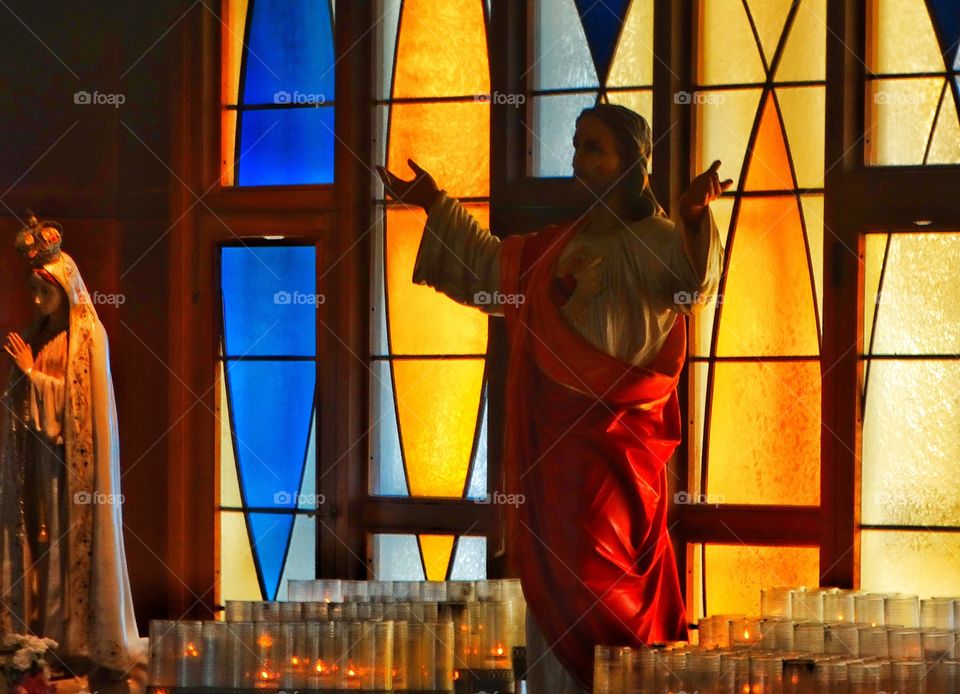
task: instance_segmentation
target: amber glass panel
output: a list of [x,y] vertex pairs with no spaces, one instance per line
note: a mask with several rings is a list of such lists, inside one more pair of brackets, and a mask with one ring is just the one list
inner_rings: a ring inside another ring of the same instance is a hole
[[728,0],[700,0],[698,6],[700,35],[698,56],[700,60],[696,81],[701,85],[761,83],[765,80],[764,68],[754,35],[742,3]]
[[398,403],[398,417],[411,496],[463,497],[478,418],[485,363],[485,359],[404,359],[392,361],[395,390]]
[[[240,68],[242,57],[243,43],[248,4],[248,0],[226,0],[221,4],[222,22],[221,105],[236,105],[238,101]],[[223,108],[221,112],[221,186],[234,186],[237,111]]]
[[[716,317],[717,299],[708,302],[695,314],[693,331],[688,343],[693,353],[698,356],[709,356]],[[735,198],[729,197],[723,197],[711,203],[710,208],[719,231],[723,245],[726,249]]]
[[719,330],[717,354],[721,356],[817,355],[819,351],[813,303],[813,295],[797,200],[795,196],[742,199],[736,231],[726,253],[732,253],[723,298]]
[[865,238],[864,287],[864,302],[863,349],[865,353],[872,352],[872,334],[876,308],[879,298],[878,293],[885,252],[888,244],[889,234],[867,234]]
[[490,109],[488,100],[463,102],[423,103],[399,103],[392,106],[389,140],[388,168],[406,176],[412,175],[407,166],[407,159],[412,158],[421,166],[429,171],[443,188],[453,197],[485,197],[489,195]]
[[711,495],[723,495],[723,503],[756,504],[815,505],[819,503],[820,431],[820,369],[818,361],[804,362],[722,362],[714,365],[713,397],[710,408],[707,492]]
[[696,136],[694,144],[696,155],[696,169],[699,173],[709,167],[714,160],[722,160],[721,175],[734,181],[733,190],[738,187],[744,161],[744,157],[751,133],[761,93],[760,89],[699,92],[696,107]]
[[755,141],[744,188],[749,191],[772,190],[789,190],[794,188],[793,180],[783,132],[772,94],[768,94]]
[[772,62],[775,51],[780,41],[791,6],[795,0],[748,0],[748,5],[757,33],[760,38],[760,42],[768,67]]
[[[386,239],[387,275],[386,279],[391,349],[393,354],[408,355],[485,354],[487,346],[488,317],[480,311],[457,303],[428,286],[414,284],[411,279],[417,252],[422,237],[426,217],[422,210],[392,208],[387,211]],[[472,205],[468,208],[485,226],[487,222],[487,205]]]
[[[431,0],[404,0],[401,13],[393,96],[397,98],[480,95],[489,93],[490,88],[484,7],[482,0],[446,0],[442,3]],[[473,134],[468,128],[463,141],[468,140]]]
[[654,0],[633,0],[630,4],[630,9],[625,21],[611,68],[607,85],[613,87],[620,86],[653,85],[653,46]]
[[706,611],[710,614],[735,614],[760,615],[760,590],[778,586],[798,586],[817,587],[819,583],[819,552],[818,548],[794,547],[768,547],[737,545],[707,545],[705,551],[704,577],[706,584]]
[[419,538],[421,549],[426,570],[426,579],[430,581],[442,581],[446,578],[455,538],[451,535],[431,535],[421,534]]
[[861,534],[861,589],[877,592],[900,592],[918,595],[924,597],[960,595],[960,533],[944,532],[906,532],[863,530]]

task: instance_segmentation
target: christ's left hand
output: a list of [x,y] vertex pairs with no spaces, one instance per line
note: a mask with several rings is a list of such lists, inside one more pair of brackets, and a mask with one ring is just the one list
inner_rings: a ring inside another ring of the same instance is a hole
[[683,219],[692,230],[696,230],[709,204],[716,199],[732,185],[732,179],[720,181],[718,172],[721,162],[717,159],[708,170],[694,178],[686,192],[679,199],[680,213]]

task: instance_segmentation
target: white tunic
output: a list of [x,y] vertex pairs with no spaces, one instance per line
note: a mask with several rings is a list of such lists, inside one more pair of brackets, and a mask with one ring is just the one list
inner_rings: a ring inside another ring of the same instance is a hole
[[[592,276],[581,277],[571,298],[561,309],[571,326],[594,347],[625,362],[640,366],[649,363],[657,354],[679,314],[691,314],[717,292],[724,251],[712,213],[706,213],[698,229],[691,231],[679,218],[676,223],[655,215],[605,232],[576,232],[562,253],[555,275],[567,274],[579,254],[587,264],[600,260]],[[413,282],[431,286],[461,303],[477,307],[490,314],[502,315],[503,302],[512,298],[500,296],[500,239],[481,227],[458,201],[444,194],[431,206],[413,273]]]

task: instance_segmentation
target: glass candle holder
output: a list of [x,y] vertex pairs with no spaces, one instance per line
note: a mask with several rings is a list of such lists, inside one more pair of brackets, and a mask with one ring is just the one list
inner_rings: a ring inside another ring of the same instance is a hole
[[594,679],[593,694],[618,694],[627,691],[627,679],[632,667],[632,652],[630,648],[597,645],[594,649]]
[[202,621],[181,621],[176,623],[177,672],[176,681],[177,687],[200,687],[201,681]]
[[287,599],[291,601],[304,602],[308,602],[312,600],[313,594],[313,580],[303,580],[291,579],[287,581],[288,593]]
[[719,683],[720,691],[738,693],[750,691],[750,658],[746,653],[731,652],[721,654],[721,675]]
[[[721,654],[716,651],[698,651],[689,651],[686,658],[686,684],[690,691],[705,692],[715,692],[719,686],[721,671]],[[643,691],[651,691],[649,688]]]
[[805,622],[796,625],[794,633],[794,647],[798,652],[812,654],[821,654],[825,652],[825,636],[824,625],[820,623]]
[[885,596],[881,594],[869,593],[862,593],[854,595],[854,601],[855,621],[859,624],[867,624],[873,626],[880,626],[885,624],[885,617],[884,610]]
[[775,587],[773,588],[761,590],[761,616],[769,618],[785,618],[789,619],[792,617],[791,602],[791,593],[795,590],[802,590],[802,589],[787,587]]
[[340,651],[340,642],[337,631],[338,623],[331,621],[317,623],[318,633],[318,653],[313,662],[313,669],[312,676],[316,684],[316,688],[321,690],[337,688],[339,681],[341,661],[343,655]]
[[228,653],[228,634],[231,624],[226,622],[212,621],[204,621],[202,625],[202,639],[200,675],[200,686],[209,688],[214,687],[230,687],[227,675]]
[[783,668],[784,656],[774,654],[772,655],[760,655],[751,659],[751,677],[752,683],[751,692],[758,694],[783,694]]
[[921,626],[930,628],[945,629],[951,630],[956,628],[954,617],[954,600],[951,598],[931,598],[920,601],[921,619]]
[[874,694],[884,690],[881,684],[881,665],[877,662],[853,661],[848,664],[849,690],[851,694]]
[[873,627],[859,627],[859,649],[861,657],[885,658],[889,657],[889,648],[888,629],[883,626],[877,626]]
[[655,650],[646,646],[642,646],[634,650],[631,673],[628,675],[627,692],[636,693],[653,691],[655,679]]
[[454,624],[452,620],[446,619],[438,622],[434,627],[434,685],[437,691],[454,691],[455,649]]
[[815,673],[819,692],[829,692],[833,694],[847,694],[849,681],[848,674],[848,666],[845,660],[817,660],[815,667]]
[[324,579],[317,580],[314,589],[313,599],[319,601],[329,603],[339,603],[344,602],[342,581],[339,579]]
[[855,594],[849,591],[837,591],[823,593],[823,617],[825,622],[847,622],[851,623],[855,622]]
[[789,619],[766,619],[761,624],[762,638],[761,642],[763,647],[768,650],[785,652],[793,650],[794,646],[794,633],[795,625],[793,621]]
[[823,592],[818,590],[814,591],[798,590],[793,590],[791,593],[791,613],[793,621],[819,622],[823,622]]
[[294,622],[301,621],[302,613],[302,603],[298,601],[291,602],[283,602],[279,603],[279,621],[284,622]]
[[860,655],[859,636],[859,628],[856,624],[848,623],[828,624],[825,631],[825,653],[847,657],[856,657]]
[[252,621],[257,622],[280,622],[280,607],[281,603],[274,601],[261,601],[252,603]]
[[243,601],[231,600],[226,602],[225,607],[225,620],[229,622],[248,622],[253,621],[253,603],[249,601]]
[[463,603],[476,601],[476,590],[474,581],[447,581],[447,599],[451,602],[458,602]]
[[922,658],[929,663],[934,663],[949,659],[953,660],[957,638],[956,632],[945,629],[923,629],[920,634]]
[[919,627],[919,602],[917,596],[913,595],[888,595],[885,599],[885,625],[905,627]]
[[891,662],[892,677],[893,685],[900,694],[923,694],[925,686],[926,665],[920,661],[895,661]]
[[226,661],[225,670],[227,687],[233,689],[249,688],[255,685],[258,668],[255,639],[255,624],[251,622],[229,622],[226,638]]
[[922,660],[922,648],[921,644],[920,631],[915,629],[891,628],[888,633],[890,659]]
[[282,671],[282,665],[278,660],[280,649],[279,636],[280,622],[256,621],[254,626],[255,650],[257,666],[254,688],[275,689],[280,679]]
[[746,617],[742,618],[729,620],[729,643],[731,647],[735,648],[743,646],[750,646],[761,642],[762,638],[761,620],[751,617]]
[[328,604],[323,602],[318,601],[316,602],[305,602],[301,604],[301,617],[302,621],[309,622],[328,621]]
[[150,684],[154,686],[172,687],[177,685],[177,641],[176,622],[172,620],[151,620],[149,626],[150,680]]

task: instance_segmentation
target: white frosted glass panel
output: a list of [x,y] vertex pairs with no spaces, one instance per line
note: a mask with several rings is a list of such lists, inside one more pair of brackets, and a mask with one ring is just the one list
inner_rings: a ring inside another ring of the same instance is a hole
[[376,534],[373,539],[374,546],[373,556],[374,580],[425,581],[416,535],[404,534]]
[[574,0],[539,0],[535,6],[534,55],[534,89],[555,89],[599,86],[594,65]]
[[873,592],[898,592],[917,595],[922,598],[960,595],[960,533],[863,530],[861,534],[861,590]]
[[277,600],[283,601],[288,599],[288,580],[313,580],[316,576],[316,544],[317,540],[316,527],[316,518],[305,515],[296,515],[287,557],[277,594]]
[[487,578],[486,562],[487,548],[487,541],[486,537],[462,536],[457,542],[450,578],[452,580],[483,580]]
[[488,489],[488,462],[487,449],[489,409],[488,404],[488,391],[485,387],[484,402],[480,422],[480,427],[474,464],[466,496],[471,499],[480,499],[486,496]]
[[573,175],[572,162],[574,151],[572,142],[576,127],[576,119],[583,109],[593,106],[597,100],[594,93],[537,97],[533,101],[533,132],[528,135],[532,138],[532,175],[543,177],[568,177]]
[[370,466],[371,494],[389,496],[408,496],[407,485],[403,465],[389,362],[379,360],[371,363],[370,370],[371,405],[370,409],[371,423],[371,457]]

